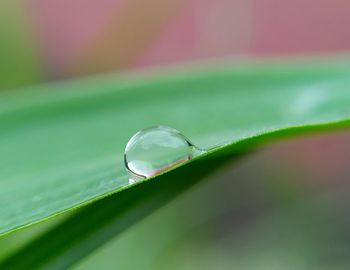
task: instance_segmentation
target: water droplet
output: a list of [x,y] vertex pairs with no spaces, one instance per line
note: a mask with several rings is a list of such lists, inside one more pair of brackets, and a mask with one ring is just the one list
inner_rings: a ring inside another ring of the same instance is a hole
[[126,168],[129,174],[129,183],[131,184],[141,180],[165,171],[175,166],[187,161],[204,152],[196,147],[183,135],[175,129],[164,126],[157,126],[145,129],[138,132],[130,139],[125,149],[124,159]]

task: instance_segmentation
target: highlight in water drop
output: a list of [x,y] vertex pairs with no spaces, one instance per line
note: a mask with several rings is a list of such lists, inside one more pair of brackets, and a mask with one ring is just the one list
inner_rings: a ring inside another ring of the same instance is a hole
[[206,152],[196,147],[183,135],[175,129],[164,126],[157,126],[138,131],[129,141],[125,149],[124,159],[126,168],[129,174],[129,183],[131,184],[165,171],[175,166],[187,161],[200,154]]

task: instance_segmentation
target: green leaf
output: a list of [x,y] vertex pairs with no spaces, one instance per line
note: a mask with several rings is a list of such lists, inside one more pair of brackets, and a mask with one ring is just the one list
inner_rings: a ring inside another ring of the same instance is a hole
[[[49,267],[58,268],[67,266],[84,256],[114,235],[129,227],[135,222],[195,183],[227,161],[229,157],[238,156],[259,144],[285,136],[323,129],[349,126],[350,108],[350,69],[345,65],[333,63],[310,65],[304,63],[288,64],[282,63],[245,65],[239,68],[222,66],[204,70],[189,70],[172,75],[132,76],[117,79],[112,76],[36,87],[25,91],[3,94],[0,103],[0,139],[1,159],[0,205],[7,205],[0,209],[0,233],[7,233],[92,202],[94,203],[82,209],[61,225],[50,231],[8,260],[4,266]],[[168,125],[182,131],[194,143],[202,148],[221,147],[168,173],[144,181],[137,185],[125,187],[127,175],[123,166],[123,149],[129,137],[139,129],[158,124]]]

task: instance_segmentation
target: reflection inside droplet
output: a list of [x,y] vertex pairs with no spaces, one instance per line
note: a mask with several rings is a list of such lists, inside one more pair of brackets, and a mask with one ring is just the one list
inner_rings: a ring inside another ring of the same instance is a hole
[[160,173],[189,160],[198,155],[204,152],[195,147],[185,136],[175,129],[164,126],[155,126],[138,132],[130,139],[125,149],[124,159],[126,168],[129,174],[129,183],[131,184],[146,178]]

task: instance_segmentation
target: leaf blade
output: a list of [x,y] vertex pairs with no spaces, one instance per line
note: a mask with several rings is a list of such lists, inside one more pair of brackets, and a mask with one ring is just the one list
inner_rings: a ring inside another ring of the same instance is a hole
[[[203,147],[232,144],[244,138],[275,130],[301,125],[320,124],[349,118],[349,104],[350,96],[347,92],[349,68],[340,64],[334,67],[299,64],[283,67],[277,64],[265,66],[254,65],[243,68],[231,68],[223,67],[196,72],[189,75],[185,73],[150,79],[144,78],[135,82],[132,78],[127,80],[117,80],[113,78],[78,81],[43,87],[44,90],[32,89],[26,95],[22,93],[4,94],[1,101],[0,126],[1,130],[0,145],[6,155],[1,155],[2,166],[0,188],[0,205],[9,205],[6,209],[0,210],[0,234],[8,233],[16,229],[100,199],[121,189],[128,180],[122,164],[122,152],[127,139],[139,129],[156,124],[165,124],[179,129],[195,143]],[[11,197],[14,193],[19,194],[23,200],[15,201]],[[57,88],[56,91],[46,92],[51,88]],[[113,123],[121,123],[115,127]]]
[[[112,238],[121,233],[146,216],[169,202],[213,172],[226,164],[228,160],[238,158],[260,146],[275,140],[302,134],[334,130],[350,126],[350,120],[335,123],[322,125],[313,125],[302,127],[295,127],[264,134],[242,140],[228,147],[216,150],[207,158],[200,158],[157,177],[143,182],[131,188],[123,190],[87,206],[25,246],[0,263],[0,268],[9,269],[65,269],[73,265]],[[194,175],[189,179],[187,175]]]

